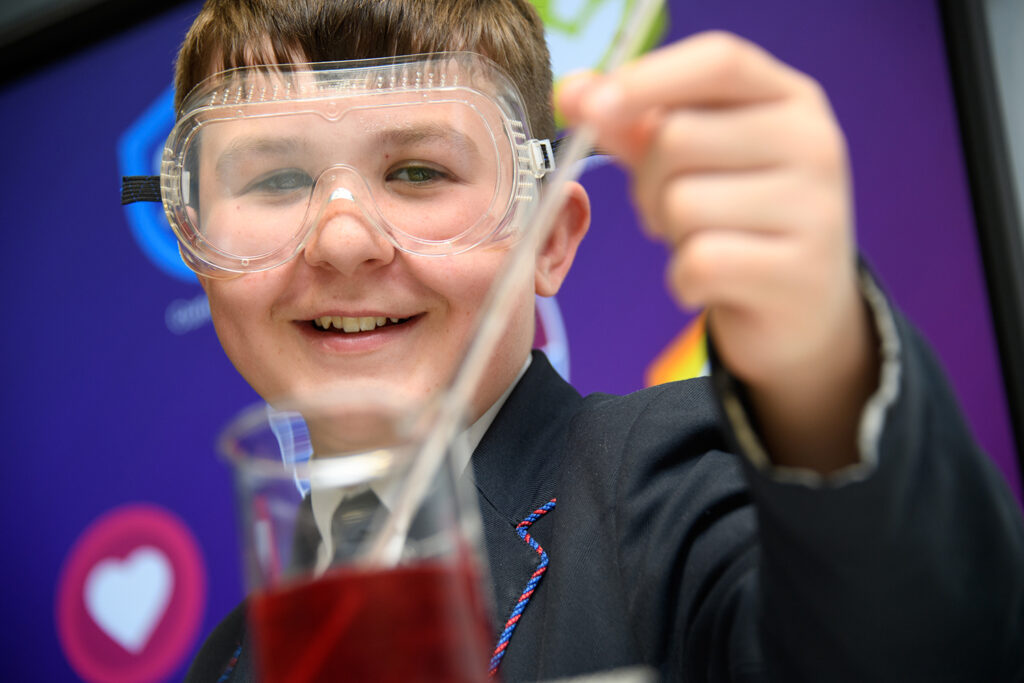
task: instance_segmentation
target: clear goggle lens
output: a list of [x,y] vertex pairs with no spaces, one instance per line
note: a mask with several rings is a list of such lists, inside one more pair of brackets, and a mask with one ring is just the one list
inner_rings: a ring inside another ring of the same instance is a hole
[[189,265],[200,272],[244,272],[274,267],[292,258],[321,225],[341,211],[357,217],[401,250],[418,254],[450,254],[514,234],[517,209],[536,195],[538,178],[550,167],[550,146],[527,138],[519,95],[493,64],[469,53],[453,53],[431,61],[313,70],[240,69],[213,77],[215,87],[190,96],[191,107],[169,138],[162,185],[164,203]]
[[205,124],[186,153],[184,167],[194,169],[197,177],[183,176],[189,187],[191,214],[195,230],[212,249],[238,256],[256,256],[274,252],[305,236],[325,212],[336,210],[331,202],[347,202],[404,249],[429,253],[495,224],[508,208],[513,175],[510,160],[499,160],[495,143],[486,125],[474,111],[460,103],[431,103],[382,108],[351,110],[334,122],[313,114],[272,115]]

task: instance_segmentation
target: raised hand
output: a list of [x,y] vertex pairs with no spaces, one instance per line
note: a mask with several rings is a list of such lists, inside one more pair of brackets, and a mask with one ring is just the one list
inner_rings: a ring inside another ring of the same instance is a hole
[[698,35],[652,53],[609,75],[584,74],[570,79],[561,90],[559,105],[571,121],[585,121],[596,128],[600,147],[613,153],[632,174],[634,199],[647,231],[668,246],[667,286],[681,305],[708,307],[710,330],[722,362],[748,386],[764,439],[776,462],[828,472],[856,460],[856,431],[860,410],[876,383],[877,363],[873,332],[857,284],[850,181],[845,141],[821,87],[811,78],[782,63],[757,46],[735,36],[718,32]]

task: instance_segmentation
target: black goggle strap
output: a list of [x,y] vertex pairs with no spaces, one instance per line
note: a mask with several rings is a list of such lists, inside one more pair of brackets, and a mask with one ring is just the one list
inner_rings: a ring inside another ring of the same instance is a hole
[[[121,188],[121,204],[125,205],[137,202],[161,202],[160,176],[141,176],[123,176]],[[555,140],[551,144],[552,151],[557,155],[558,150],[567,140],[566,136]],[[590,156],[603,154],[599,149],[591,150]],[[545,159],[544,161],[549,163],[553,160]]]
[[123,176],[121,190],[121,204],[125,205],[141,201],[156,202],[161,202],[160,176]]
[[[554,155],[557,156],[561,147],[568,145],[569,141],[571,138],[571,134],[568,134],[554,140],[550,144]],[[593,148],[587,153],[586,157],[599,156],[604,156],[608,154],[607,152],[598,148]]]

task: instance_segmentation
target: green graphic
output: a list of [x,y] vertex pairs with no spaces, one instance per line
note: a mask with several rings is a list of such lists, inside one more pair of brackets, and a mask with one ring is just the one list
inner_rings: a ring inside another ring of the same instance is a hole
[[[637,0],[531,0],[545,24],[547,41],[550,49],[556,89],[562,78],[570,72],[586,69],[601,70],[609,57],[616,40],[629,18]],[[660,43],[668,29],[668,10],[666,5],[659,14],[650,31],[643,41],[638,54],[648,51]],[[564,118],[556,111],[556,124],[564,128]]]
[[[616,38],[622,30],[635,5],[638,0],[531,0],[544,23],[552,56],[553,69],[557,80],[569,72],[580,69],[601,69],[609,55]],[[656,46],[665,35],[668,25],[668,12],[666,7],[660,13],[642,44],[640,52],[645,52]]]
[[584,26],[588,24],[596,12],[602,5],[611,4],[621,4],[621,0],[588,0],[582,8],[577,11],[575,15],[568,17],[560,16],[558,11],[560,4],[563,10],[568,3],[549,0],[531,0],[549,31],[556,31],[573,35],[579,34]]

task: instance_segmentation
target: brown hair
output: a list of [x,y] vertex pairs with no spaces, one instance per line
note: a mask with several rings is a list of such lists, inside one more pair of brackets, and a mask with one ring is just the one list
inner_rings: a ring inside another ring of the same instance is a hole
[[392,56],[451,50],[466,50],[481,53],[498,63],[508,73],[524,97],[533,136],[553,139],[555,131],[550,101],[552,77],[542,23],[529,0],[208,0],[187,34],[177,60],[175,106],[178,112],[185,96],[201,79],[218,71],[239,66],[304,61],[315,62]]

